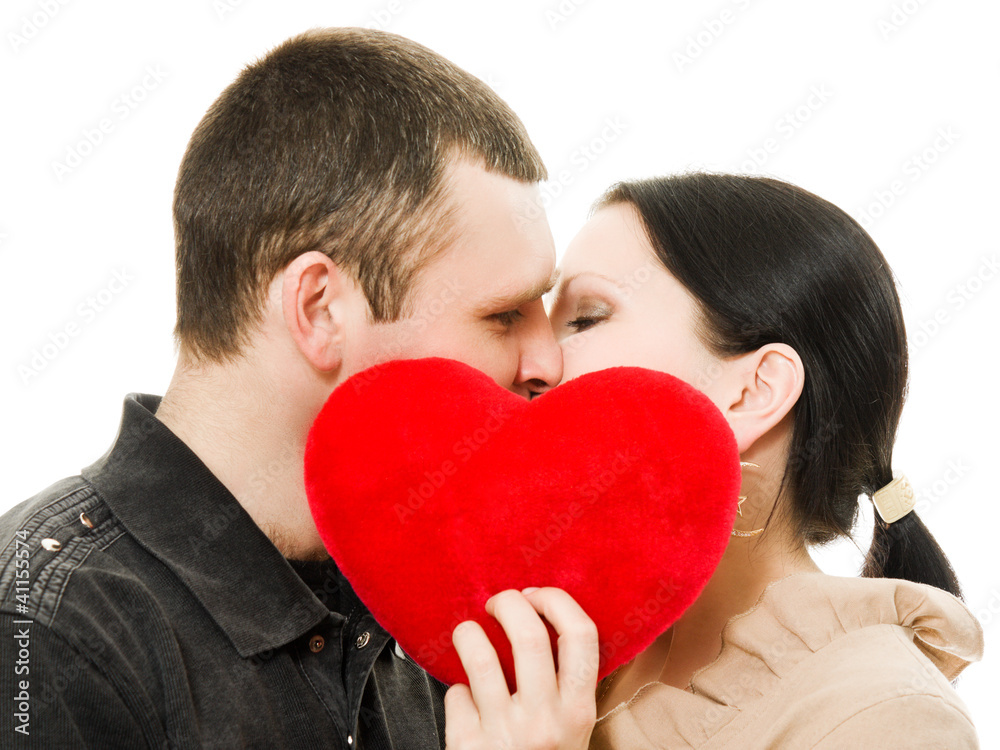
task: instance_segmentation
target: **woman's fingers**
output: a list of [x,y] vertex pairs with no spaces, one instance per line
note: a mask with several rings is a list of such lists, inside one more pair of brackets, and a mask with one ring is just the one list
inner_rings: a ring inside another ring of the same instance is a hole
[[472,697],[480,715],[501,710],[510,702],[510,695],[499,660],[493,647],[481,626],[474,621],[465,621],[456,626],[452,636],[453,643],[468,677]]
[[474,740],[481,735],[481,728],[480,717],[469,686],[457,682],[447,690],[444,699],[444,703],[446,719],[445,724],[445,739],[447,748],[461,748],[472,747]]
[[562,589],[548,587],[535,590],[527,595],[527,600],[554,628],[558,634],[558,674],[559,690],[564,701],[580,701],[593,704],[599,666],[599,649],[598,632],[595,624],[575,600]]
[[507,590],[496,595],[486,602],[486,611],[497,619],[503,628],[512,647],[517,687],[517,692],[521,698],[529,702],[544,701],[552,703],[558,691],[550,636],[536,609],[522,593],[515,590]]
[[[468,676],[470,685],[453,685],[446,695],[446,744],[451,749],[496,747],[498,743],[505,747],[583,750],[587,747],[596,716],[595,693],[599,654],[596,626],[568,594],[560,589],[544,588],[524,594],[513,590],[500,593],[487,602],[487,611],[500,622],[512,646],[518,688],[515,697],[511,697],[496,653],[481,627],[473,621],[462,622],[453,633],[453,642]],[[550,622],[558,634],[559,673],[557,677],[548,631],[542,617]]]

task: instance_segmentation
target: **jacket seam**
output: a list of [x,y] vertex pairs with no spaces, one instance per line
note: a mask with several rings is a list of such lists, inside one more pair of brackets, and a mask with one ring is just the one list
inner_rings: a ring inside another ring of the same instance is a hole
[[91,545],[77,563],[67,570],[64,580],[59,589],[51,614],[47,619],[49,624],[53,623],[58,613],[65,592],[73,575],[83,564],[87,560],[95,547]]
[[[83,479],[80,485],[55,498],[52,499],[34,510],[28,518],[26,522],[35,522],[41,514],[52,506],[67,499],[72,495],[76,493],[89,488],[92,492],[96,494],[96,490]],[[16,546],[16,534],[9,541],[0,552],[0,556],[5,556],[12,544]],[[40,522],[37,527],[32,530],[32,534],[39,530],[42,524]]]

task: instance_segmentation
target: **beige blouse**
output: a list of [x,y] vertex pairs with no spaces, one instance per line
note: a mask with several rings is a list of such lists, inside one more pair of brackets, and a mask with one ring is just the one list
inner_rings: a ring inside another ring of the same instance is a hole
[[753,609],[728,621],[722,635],[723,645],[717,660],[695,673],[687,690],[651,682],[596,722],[590,749],[647,750],[666,748],[698,748],[702,750],[772,748],[804,749],[861,748],[979,748],[978,739],[967,709],[950,684],[970,662],[982,659],[983,631],[976,617],[956,598],[936,588],[901,580],[834,577],[819,573],[800,573],[771,583]]

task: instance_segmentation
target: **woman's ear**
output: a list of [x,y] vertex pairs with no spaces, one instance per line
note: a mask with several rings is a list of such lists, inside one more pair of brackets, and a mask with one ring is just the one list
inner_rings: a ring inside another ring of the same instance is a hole
[[355,293],[355,285],[327,255],[317,251],[310,251],[295,258],[282,272],[281,293],[283,319],[290,336],[300,353],[318,370],[326,372],[335,370],[341,366],[347,327],[347,314],[350,303],[349,296]]
[[728,407],[723,411],[737,439],[738,447],[741,454],[779,423],[791,410],[801,395],[804,384],[804,369],[800,357],[794,349],[784,343],[771,343],[735,359],[731,370],[733,377]]

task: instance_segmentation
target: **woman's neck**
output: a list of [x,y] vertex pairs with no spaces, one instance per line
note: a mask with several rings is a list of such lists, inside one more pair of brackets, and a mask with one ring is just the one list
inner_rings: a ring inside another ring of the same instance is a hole
[[803,547],[779,552],[771,548],[765,537],[749,540],[733,538],[714,574],[697,600],[674,625],[660,636],[631,662],[623,666],[599,686],[598,716],[602,716],[621,702],[629,700],[641,687],[652,682],[660,682],[682,689],[687,688],[694,673],[711,663],[720,654],[722,630],[730,619],[751,609],[757,602],[766,587],[774,581],[801,572],[821,572]]
[[683,689],[687,688],[693,674],[716,659],[722,646],[722,630],[730,619],[753,608],[768,585],[777,580],[800,572],[821,572],[804,547],[780,552],[765,548],[766,540],[762,539],[756,544],[747,544],[745,540],[734,539],[727,549],[719,566],[700,596],[673,626],[670,651],[660,670],[659,681]]

